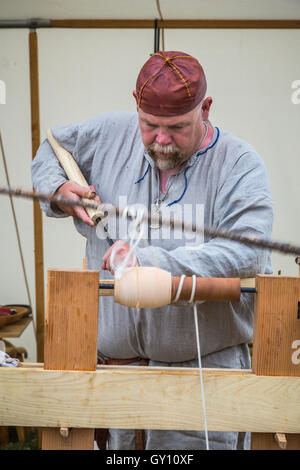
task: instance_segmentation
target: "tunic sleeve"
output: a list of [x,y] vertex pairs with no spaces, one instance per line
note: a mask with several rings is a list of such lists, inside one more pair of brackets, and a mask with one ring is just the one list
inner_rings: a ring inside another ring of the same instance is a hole
[[[89,182],[95,150],[101,130],[102,120],[97,117],[81,123],[77,123],[65,126],[54,126],[51,130],[56,140],[67,150],[71,153],[78,164],[85,178]],[[49,143],[47,139],[40,145],[32,164],[32,176],[33,186],[36,191],[51,194],[53,195],[60,186],[65,183],[68,179]],[[50,217],[67,217],[68,215],[55,208],[48,202],[41,202],[40,204],[43,211]]]

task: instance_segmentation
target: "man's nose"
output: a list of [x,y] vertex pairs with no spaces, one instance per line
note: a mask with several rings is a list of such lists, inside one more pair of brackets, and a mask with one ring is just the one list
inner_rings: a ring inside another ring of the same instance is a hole
[[156,136],[156,142],[161,145],[168,145],[172,143],[172,139],[170,135],[166,132],[162,130],[159,130]]

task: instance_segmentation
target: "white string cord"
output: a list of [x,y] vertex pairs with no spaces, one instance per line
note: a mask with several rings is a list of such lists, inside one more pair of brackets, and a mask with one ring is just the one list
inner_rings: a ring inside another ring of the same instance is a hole
[[[128,264],[135,267],[136,261],[136,257],[135,250],[140,241],[144,236],[145,232],[145,228],[141,225],[144,217],[145,209],[141,208],[136,209],[134,206],[126,206],[122,212],[122,218],[124,219],[129,215],[133,218],[132,229],[129,234],[129,240],[130,248],[127,254],[123,260],[119,265],[115,265],[115,257],[118,250],[120,249],[120,245],[117,245],[112,249],[110,262],[116,278],[120,277],[125,269],[128,268]],[[192,277],[193,282],[190,299],[187,302],[193,304],[196,337],[198,357],[200,383],[202,403],[204,425],[206,445],[206,450],[209,450],[208,432],[207,423],[205,398],[202,368],[199,331],[197,311],[197,306],[194,300],[196,291],[196,283],[197,279],[195,274]],[[180,296],[183,286],[184,280],[186,276],[183,274],[180,279],[175,298],[174,298],[173,302],[177,302]]]
[[153,264],[156,268],[160,269],[160,267],[156,256],[152,247],[149,243],[147,239],[146,238],[142,241],[144,241],[144,244],[149,250],[152,258]]
[[184,281],[184,280],[186,276],[184,275],[185,274],[181,275],[180,281],[178,287],[176,295],[173,301],[173,302],[177,302],[180,296]]
[[[202,402],[203,416],[205,436],[206,446],[206,450],[209,450],[208,429],[207,422],[206,409],[204,387],[201,357],[200,343],[199,328],[198,324],[197,307],[196,302],[194,302],[195,295],[196,289],[196,279],[197,281],[196,275],[192,275],[193,283],[192,289],[191,296],[188,302],[193,304],[195,327],[197,347],[199,368],[200,385],[201,391]],[[178,301],[183,287],[184,280],[186,276],[183,274],[180,279],[176,295],[173,301],[174,302]]]
[[121,263],[117,264],[115,262],[116,253],[120,250],[120,244],[115,246],[112,250],[110,260],[111,266],[115,274],[115,278],[120,278],[123,272],[126,268],[135,266],[137,260],[135,250],[138,245],[140,241],[145,235],[145,229],[142,224],[144,218],[145,212],[145,208],[141,207],[137,208],[137,209],[133,206],[126,206],[122,212],[122,219],[126,220],[128,213],[132,219],[131,230],[129,234],[129,243],[130,247],[125,257]]

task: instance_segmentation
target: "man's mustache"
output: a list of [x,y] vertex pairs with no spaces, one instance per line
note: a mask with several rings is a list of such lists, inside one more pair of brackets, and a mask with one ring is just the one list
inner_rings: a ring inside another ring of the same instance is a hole
[[168,154],[178,152],[180,152],[180,150],[178,147],[171,144],[166,145],[162,145],[158,143],[153,143],[147,148],[151,151],[155,153],[161,153]]

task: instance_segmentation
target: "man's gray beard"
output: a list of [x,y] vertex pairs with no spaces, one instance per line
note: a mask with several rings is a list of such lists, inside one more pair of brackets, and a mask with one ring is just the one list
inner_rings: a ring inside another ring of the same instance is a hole
[[[186,155],[177,148],[178,147],[165,146],[166,148],[173,149],[167,153],[163,156],[158,155],[157,150],[159,148],[159,144],[153,144],[147,147],[148,154],[150,155],[158,169],[164,171],[171,170],[181,165],[186,159]],[[160,147],[164,148],[164,146]]]

